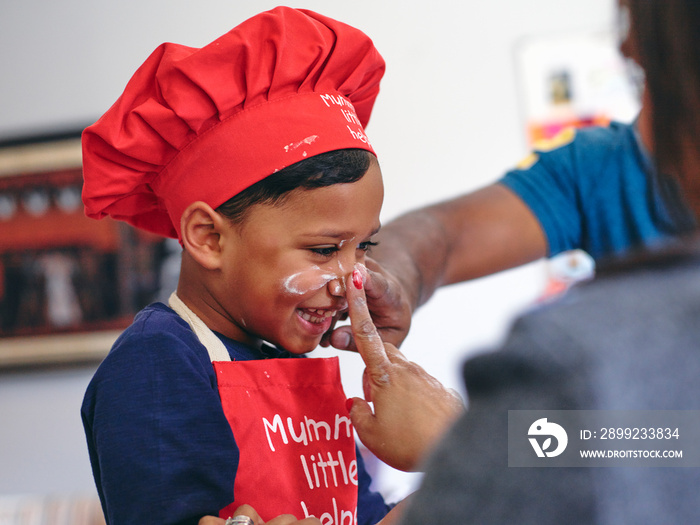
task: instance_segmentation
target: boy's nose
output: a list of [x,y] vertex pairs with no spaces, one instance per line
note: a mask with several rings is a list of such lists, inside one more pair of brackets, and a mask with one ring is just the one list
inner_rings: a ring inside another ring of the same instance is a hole
[[337,277],[337,278],[330,280],[328,284],[328,288],[329,292],[332,296],[341,297],[345,297],[345,286],[344,281],[341,277]]

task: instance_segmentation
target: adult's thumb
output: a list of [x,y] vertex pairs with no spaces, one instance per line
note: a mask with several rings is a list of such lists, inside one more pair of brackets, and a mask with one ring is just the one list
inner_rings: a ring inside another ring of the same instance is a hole
[[350,326],[341,326],[334,330],[330,337],[330,343],[335,349],[344,350],[357,351],[352,333],[352,330]]
[[350,416],[353,425],[360,439],[364,443],[366,437],[370,436],[372,426],[375,421],[374,414],[370,405],[364,399],[357,397],[348,399],[347,403],[349,408]]

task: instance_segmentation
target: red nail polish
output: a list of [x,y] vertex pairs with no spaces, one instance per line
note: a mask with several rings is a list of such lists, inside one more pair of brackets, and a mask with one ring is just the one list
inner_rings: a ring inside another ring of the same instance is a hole
[[354,401],[354,399],[352,398],[348,398],[346,401],[346,407],[348,412],[351,412]]
[[352,279],[354,285],[358,290],[362,289],[363,285],[363,280],[361,272],[357,269],[353,270]]

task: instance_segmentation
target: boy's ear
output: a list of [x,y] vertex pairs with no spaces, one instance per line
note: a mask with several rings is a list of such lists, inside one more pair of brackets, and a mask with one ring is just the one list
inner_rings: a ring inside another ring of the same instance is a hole
[[189,205],[181,216],[181,239],[184,249],[203,267],[210,270],[218,268],[221,254],[221,237],[224,218],[209,205],[200,200]]

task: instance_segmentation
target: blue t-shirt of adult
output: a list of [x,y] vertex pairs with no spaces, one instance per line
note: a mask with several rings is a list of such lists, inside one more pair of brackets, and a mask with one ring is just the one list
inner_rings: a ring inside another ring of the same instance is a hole
[[681,198],[677,184],[669,177],[658,174],[650,157],[642,145],[634,124],[613,123],[608,126],[566,130],[550,143],[538,148],[516,169],[507,173],[499,182],[513,191],[527,204],[539,221],[547,237],[550,256],[573,249],[582,249],[595,258],[618,254],[633,248],[655,245],[690,228],[693,222],[687,207]]

